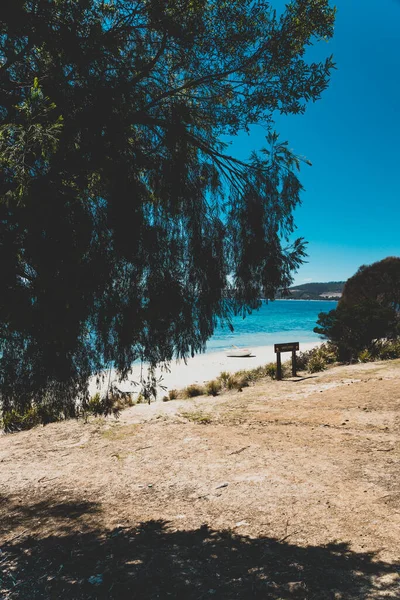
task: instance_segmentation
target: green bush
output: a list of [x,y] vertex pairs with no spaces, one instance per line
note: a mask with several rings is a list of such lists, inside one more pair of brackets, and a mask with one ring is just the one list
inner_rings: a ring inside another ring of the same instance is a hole
[[217,379],[210,381],[206,383],[205,390],[207,395],[216,397],[220,391],[222,387],[221,382]]
[[184,397],[186,398],[190,398],[202,395],[206,392],[205,391],[203,387],[197,384],[193,384],[188,386],[184,389]]
[[393,359],[400,358],[400,340],[392,340],[394,341],[389,341],[382,343],[377,347],[376,351],[377,357],[381,360],[389,360]]
[[316,352],[316,354],[312,356],[308,362],[308,371],[309,373],[313,373],[320,372],[326,369],[327,365],[326,361],[322,354],[317,354]]
[[266,376],[271,378],[272,379],[276,379],[277,368],[275,363],[271,362],[265,366],[265,374]]
[[101,398],[100,393],[97,393],[93,396],[92,396],[88,402],[87,407],[87,412],[96,416],[104,414],[104,403]]
[[338,359],[337,350],[333,344],[328,343],[324,343],[319,346],[303,352],[301,352],[297,355],[296,359],[297,371],[303,371],[308,370],[308,367],[310,360],[316,357],[325,361],[326,365],[335,363]]
[[370,362],[374,360],[374,358],[370,351],[368,349],[364,349],[359,353],[358,358],[359,362],[364,363]]
[[369,300],[352,305],[348,305],[342,302],[336,309],[329,312],[319,314],[317,323],[318,327],[314,327],[314,332],[324,336],[337,348],[337,356],[340,361],[351,362],[365,349],[373,352],[377,340],[395,337],[399,334],[399,323],[398,314],[394,307],[382,305],[376,300]]
[[4,413],[2,419],[2,427],[6,433],[11,433],[20,431],[24,430],[28,430],[36,426],[41,422],[39,414],[37,408],[33,407],[22,413],[18,412],[17,410],[13,409]]
[[299,353],[296,357],[296,362],[297,370],[299,371],[303,371],[307,370],[309,361],[311,357],[311,354],[312,350],[308,350],[310,351],[299,352]]
[[129,394],[117,395],[111,394],[102,398],[98,392],[95,395],[91,397],[86,406],[84,406],[83,412],[86,417],[89,414],[96,416],[106,416],[112,414],[115,416],[119,415],[120,411],[127,407],[133,406],[134,402]]
[[144,397],[142,393],[139,393],[136,399],[136,404],[148,404],[148,400]]

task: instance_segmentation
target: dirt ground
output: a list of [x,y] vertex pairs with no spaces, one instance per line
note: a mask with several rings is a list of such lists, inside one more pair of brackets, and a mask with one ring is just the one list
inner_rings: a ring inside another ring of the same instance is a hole
[[220,396],[134,406],[124,411],[118,421],[113,418],[55,424],[17,434],[0,436],[0,599],[83,598],[274,599],[304,598],[310,600],[400,598],[400,361],[332,368],[322,373],[282,382],[267,381],[250,388]]

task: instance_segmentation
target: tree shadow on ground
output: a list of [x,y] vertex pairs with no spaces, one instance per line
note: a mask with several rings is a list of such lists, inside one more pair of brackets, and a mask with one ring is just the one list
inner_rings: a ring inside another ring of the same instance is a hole
[[[24,507],[10,505],[11,520],[8,535],[1,544],[0,565],[0,599],[36,599],[128,599],[153,600],[158,599],[199,600],[208,598],[229,599],[259,599],[286,600],[294,598],[313,600],[347,600],[383,597],[400,591],[396,578],[400,564],[390,564],[377,560],[373,553],[355,553],[344,543],[303,547],[268,537],[254,539],[225,530],[216,531],[206,525],[194,530],[175,530],[165,521],[149,521],[134,527],[117,527],[112,530],[99,527],[99,507],[96,503],[78,502],[57,502],[52,501]],[[42,528],[30,527],[34,514]],[[30,533],[17,533],[25,525]],[[3,513],[3,521],[8,523],[7,516]]]

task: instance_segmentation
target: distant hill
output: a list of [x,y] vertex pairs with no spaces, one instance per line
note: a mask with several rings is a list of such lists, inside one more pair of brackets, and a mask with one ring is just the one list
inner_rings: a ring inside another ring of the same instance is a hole
[[345,281],[339,282],[323,282],[307,283],[294,286],[289,289],[289,295],[285,296],[280,296],[292,299],[310,299],[315,300],[334,299],[338,299],[341,297]]

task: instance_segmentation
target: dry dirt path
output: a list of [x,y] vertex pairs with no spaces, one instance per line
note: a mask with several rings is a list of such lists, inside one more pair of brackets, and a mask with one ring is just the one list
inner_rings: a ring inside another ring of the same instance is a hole
[[327,372],[294,381],[268,382],[223,396],[136,406],[123,412],[119,420],[103,419],[55,424],[0,438],[0,598],[81,598],[194,598],[344,599],[400,598],[400,361],[333,368]]

